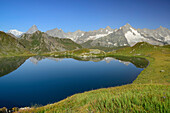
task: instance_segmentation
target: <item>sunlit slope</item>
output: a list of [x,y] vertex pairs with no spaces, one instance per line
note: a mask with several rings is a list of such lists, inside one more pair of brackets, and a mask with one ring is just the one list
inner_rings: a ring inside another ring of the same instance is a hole
[[72,113],[70,112],[76,113],[74,112],[81,113],[88,113],[95,112],[99,113],[118,112],[168,112],[169,105],[168,107],[169,102],[168,98],[170,97],[170,92],[169,94],[170,87],[167,85],[125,85],[125,86],[109,88],[105,89],[101,89],[83,93],[74,95],[57,103],[47,105],[47,106],[35,108],[32,108],[28,110],[21,110],[18,112],[23,112],[27,113],[28,112],[33,113],[31,112],[40,113],[61,113],[65,112]]
[[147,43],[143,42],[139,42],[141,43],[137,43],[135,46],[131,47],[123,48],[113,52],[108,53],[112,55],[125,56],[136,56],[146,58],[150,62],[148,67],[143,71],[141,73],[134,82],[135,83],[143,83],[141,84],[148,83],[160,83],[165,84],[170,83],[170,50],[169,46],[157,46],[151,45]]
[[23,45],[15,38],[8,34],[4,33],[5,32],[0,31],[0,56],[10,56],[22,54],[26,53],[30,53],[27,51],[26,51],[25,47],[23,46],[25,45]]

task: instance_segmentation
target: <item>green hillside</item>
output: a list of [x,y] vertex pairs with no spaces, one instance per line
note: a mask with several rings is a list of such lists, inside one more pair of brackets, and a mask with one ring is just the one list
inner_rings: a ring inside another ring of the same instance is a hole
[[34,32],[36,33],[30,34],[26,34],[22,35],[22,36],[19,40],[26,48],[29,51],[34,53],[38,53],[38,54],[50,52],[61,51],[72,50],[82,48],[81,46],[69,39],[63,39],[55,37],[52,37],[42,32],[38,31]]
[[0,32],[0,56],[13,56],[23,54],[27,54],[30,52],[26,51],[26,50],[24,46],[25,45],[23,45],[15,38],[10,35],[5,33],[1,31]]
[[116,51],[110,52],[109,51],[108,55],[121,56],[133,56],[145,58],[150,62],[148,67],[143,71],[141,73],[134,82],[137,83],[143,83],[141,84],[148,83],[154,83],[169,84],[170,82],[170,76],[169,72],[170,68],[170,48],[166,46],[157,46],[151,45],[145,42],[141,42],[139,43],[138,43],[132,47],[123,48]]

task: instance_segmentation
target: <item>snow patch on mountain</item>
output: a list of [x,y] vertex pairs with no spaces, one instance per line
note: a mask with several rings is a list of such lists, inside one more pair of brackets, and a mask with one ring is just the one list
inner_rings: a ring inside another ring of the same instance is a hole
[[114,43],[114,46],[117,46],[117,43]]
[[19,31],[15,29],[11,29],[13,30],[10,30],[6,33],[10,33],[16,36],[17,37],[21,36],[24,32]]
[[113,45],[113,43],[112,42],[108,42],[109,45]]
[[104,37],[112,33],[114,33],[110,31],[106,34],[97,34],[93,36],[89,36],[85,41],[91,40],[95,40],[99,38]]
[[83,36],[85,34],[83,33],[80,35]]
[[166,36],[164,40],[165,41],[170,41],[170,36]]
[[164,39],[164,41],[168,43],[169,45],[170,43],[170,36],[166,36]]
[[125,36],[130,46],[132,46],[139,42],[147,41],[147,39],[146,39],[142,36],[141,35],[138,31],[132,28],[129,29],[132,31],[127,31],[129,32],[125,33]]

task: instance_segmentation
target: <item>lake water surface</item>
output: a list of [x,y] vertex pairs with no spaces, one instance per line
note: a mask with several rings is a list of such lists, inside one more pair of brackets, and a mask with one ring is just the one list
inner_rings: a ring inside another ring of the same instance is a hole
[[29,58],[25,57],[16,57],[18,58],[12,57],[14,58],[6,58],[0,59],[0,108],[4,107],[11,108],[16,106],[19,107],[29,106],[37,104],[40,105],[44,105],[56,102],[61,100],[76,93],[80,93],[82,92],[100,88],[104,88],[116,86],[131,83],[134,81],[143,69],[143,67],[137,66],[129,62],[124,62],[110,57],[104,58],[93,58],[86,60],[88,61],[77,60],[70,58],[57,58],[33,57]]

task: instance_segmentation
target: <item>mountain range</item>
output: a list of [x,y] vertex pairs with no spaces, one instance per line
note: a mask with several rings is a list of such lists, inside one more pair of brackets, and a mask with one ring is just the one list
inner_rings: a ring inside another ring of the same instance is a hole
[[[161,26],[159,28],[155,29],[145,29],[147,28],[141,29],[136,29],[129,24],[127,22],[127,24],[123,26],[118,29],[112,29],[112,28],[108,26],[105,28],[101,28],[97,30],[85,32],[85,31],[78,30],[74,32],[65,32],[61,29],[56,28],[51,30],[46,31],[45,34],[49,35],[49,36],[61,38],[70,39],[75,42],[87,48],[100,47],[115,47],[132,46],[139,42],[147,42],[153,45],[163,45],[170,44],[170,30]],[[18,33],[14,32],[10,30],[7,32],[16,36],[17,37],[23,37],[22,35],[35,33],[38,29],[36,25],[34,25],[25,33],[21,33],[23,32],[18,31]]]
[[78,49],[82,48],[81,46],[70,39],[65,38],[61,38],[49,36],[49,35],[36,29],[32,30],[29,29],[29,31],[34,32],[31,34],[26,34],[28,33],[23,34],[19,39],[18,37],[19,42],[27,48],[27,50],[33,53],[40,53],[49,52],[62,51]]
[[62,51],[73,50],[82,48],[82,46],[78,44],[71,40],[72,39],[54,37],[50,36],[47,34],[38,30],[36,26],[34,25],[27,31],[29,32],[24,33],[18,38],[19,35],[15,35],[19,33],[17,33],[11,34],[14,32],[8,32],[6,33],[2,31],[0,31],[0,56],[13,56],[21,54],[23,55],[26,54],[39,54],[53,52]]

